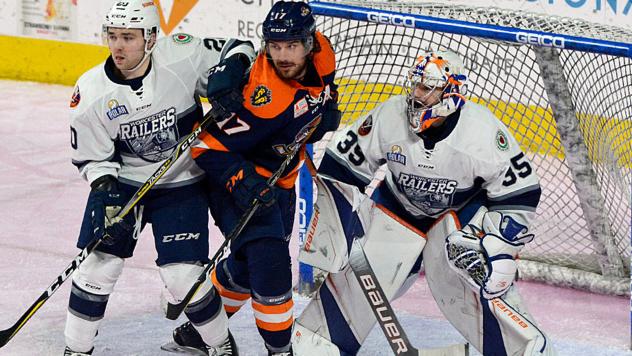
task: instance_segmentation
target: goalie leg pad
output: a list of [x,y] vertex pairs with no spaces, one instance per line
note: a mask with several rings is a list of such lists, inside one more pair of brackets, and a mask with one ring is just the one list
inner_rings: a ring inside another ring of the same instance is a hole
[[[365,300],[359,288],[352,289],[350,282],[356,280],[349,266],[343,271],[329,275],[319,289],[317,293],[296,321],[296,325],[300,325],[325,340],[332,344],[343,354],[356,354],[360,348],[363,336],[369,332],[375,320],[370,310],[361,309],[357,310],[353,309],[362,303],[353,304],[353,300]],[[300,349],[308,349],[313,342],[317,349],[320,343],[319,338],[312,339],[308,338],[298,340],[303,344],[308,345]]]
[[64,334],[67,346],[73,350],[86,352],[92,349],[99,324],[104,315],[108,300],[122,271],[124,263],[124,259],[99,251],[93,251],[79,267],[73,276],[73,280]]
[[293,350],[296,355],[313,356],[341,356],[341,353],[336,345],[329,340],[318,333],[316,333],[302,325],[297,321],[294,326],[294,330],[293,334],[292,343]]
[[[306,308],[298,320],[301,325],[335,344],[344,352],[354,354],[371,331],[376,321],[362,290],[348,263],[340,272],[330,273],[315,298]],[[425,244],[424,236],[417,230],[402,221],[382,206],[373,204],[370,200],[365,200],[361,205],[368,204],[370,209],[360,208],[360,220],[370,222],[361,241],[366,255],[388,299],[392,299],[410,277],[410,273],[417,261]]]
[[361,194],[356,187],[342,183],[334,182],[317,176],[315,180],[318,193],[313,214],[304,243],[299,252],[298,261],[311,265],[328,272],[337,272],[343,269],[348,260],[348,252],[351,239],[355,236],[362,236],[362,224],[360,220],[364,214],[355,212],[354,208],[362,205],[361,211],[365,211],[371,206],[368,199],[364,200],[364,204],[360,204]]
[[[426,278],[433,296],[442,312],[451,323],[468,341],[473,347],[487,355],[550,355],[554,354],[551,345],[546,337],[535,325],[529,315],[515,287],[510,288],[502,298],[486,299],[465,280],[451,268],[444,252],[445,246],[445,237],[458,229],[458,222],[453,214],[445,214],[433,227],[428,233],[427,244],[423,252]],[[537,353],[526,353],[530,349]]]
[[533,321],[522,300],[516,288],[512,286],[503,297],[490,300],[480,298],[483,314],[483,354],[492,354],[523,355],[531,356],[544,355],[556,355],[549,340]]

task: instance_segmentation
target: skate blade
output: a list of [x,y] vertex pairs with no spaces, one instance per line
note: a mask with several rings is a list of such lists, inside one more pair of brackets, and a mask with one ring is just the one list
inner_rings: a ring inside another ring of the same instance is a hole
[[168,343],[162,345],[161,348],[164,351],[181,354],[188,355],[205,356],[209,355],[200,350],[192,347],[182,346],[172,341]]

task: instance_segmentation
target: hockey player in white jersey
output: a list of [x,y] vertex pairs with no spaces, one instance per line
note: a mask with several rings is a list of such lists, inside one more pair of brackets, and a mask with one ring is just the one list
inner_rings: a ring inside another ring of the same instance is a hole
[[[139,232],[147,223],[151,223],[157,251],[156,264],[165,287],[164,292],[168,300],[179,300],[186,294],[208,259],[208,202],[203,183],[204,175],[186,151],[143,198],[135,210],[119,222],[110,221],[133,194],[173,152],[180,139],[189,134],[203,115],[200,96],[219,103],[229,110],[242,104],[239,99],[225,93],[240,90],[241,81],[254,59],[253,44],[233,39],[210,38],[202,39],[185,34],[176,34],[157,40],[160,24],[157,7],[152,0],[128,0],[115,2],[106,17],[103,29],[111,55],[106,60],[82,75],[77,82],[71,102],[71,132],[72,162],[91,186],[77,247],[82,248],[95,238],[102,238],[102,242],[74,273],[65,330],[66,347],[64,355],[92,355],[99,324],[104,315],[108,299],[122,270],[125,259],[132,256]],[[235,348],[231,335],[219,335],[204,325],[212,316],[210,310],[213,290],[209,280],[185,311],[198,336],[195,340],[175,339],[179,344],[207,355],[213,347]]]
[[[506,127],[484,106],[467,100],[463,94],[467,79],[461,59],[452,51],[438,51],[421,55],[407,73],[406,94],[391,97],[349,127],[338,131],[328,145],[318,171],[318,197],[309,233],[298,259],[330,272],[314,298],[296,321],[293,344],[298,355],[355,355],[376,322],[347,261],[352,240],[359,239],[388,298],[392,299],[404,293],[418,275],[423,260],[427,280],[435,298],[446,317],[470,343],[485,355],[553,355],[550,341],[534,324],[513,284],[517,269],[515,258],[526,243],[534,238],[529,228],[541,195],[538,178],[529,161]],[[363,192],[383,164],[386,168],[385,178],[368,199],[362,200]]]

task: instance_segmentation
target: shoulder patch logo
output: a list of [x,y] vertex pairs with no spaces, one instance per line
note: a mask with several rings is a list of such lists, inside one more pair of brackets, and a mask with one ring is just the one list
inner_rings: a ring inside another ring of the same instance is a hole
[[108,101],[108,106],[109,110],[106,113],[109,119],[109,120],[113,120],[120,116],[129,114],[128,113],[128,111],[125,105],[119,105],[118,101],[114,99],[112,99]]
[[74,90],[73,94],[71,98],[70,104],[70,108],[75,108],[80,102],[81,97],[80,95],[80,91],[78,86],[76,86]]
[[296,118],[302,115],[308,111],[309,110],[309,106],[307,102],[306,98],[302,98],[294,104],[294,118]]
[[509,146],[508,140],[505,134],[502,130],[498,130],[496,134],[496,145],[499,150],[504,151],[508,150]]
[[369,134],[372,128],[372,115],[369,115],[361,125],[358,129],[358,134],[361,136],[365,136]]
[[265,105],[272,101],[272,95],[271,90],[267,87],[263,85],[258,85],[255,89],[253,93],[250,98],[252,105],[257,107]]
[[178,33],[173,35],[172,34],[172,38],[175,43],[181,44],[185,44],[190,43],[193,39],[193,37],[191,35],[183,33]]

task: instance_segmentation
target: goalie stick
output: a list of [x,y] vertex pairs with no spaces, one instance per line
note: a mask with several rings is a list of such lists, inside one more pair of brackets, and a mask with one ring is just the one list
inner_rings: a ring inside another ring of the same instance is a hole
[[[224,254],[228,250],[230,242],[238,237],[259,207],[259,201],[255,199],[251,205],[241,217],[236,225],[225,238],[225,239],[209,263],[198,277],[186,295],[182,300],[175,304],[171,303],[167,304],[166,318],[172,320],[176,320],[181,314],[208,277],[208,273],[213,269],[219,260]],[[292,160],[319,124],[320,120],[314,120],[312,122],[296,135],[294,142],[284,146],[286,157],[277,170],[267,181],[268,186],[274,186]]]
[[[225,110],[217,103],[213,103],[211,110],[205,114],[200,124],[187,136],[177,145],[174,151],[134,194],[133,196],[114,218],[116,222],[126,216],[137,204],[140,200],[171,167],[192,144],[200,133],[211,123],[215,121],[219,118],[223,118],[226,114]],[[89,243],[55,279],[49,286],[40,296],[23,314],[11,327],[0,331],[0,348],[7,344],[22,328],[30,319],[80,265],[101,243],[102,239],[95,239]]]
[[457,344],[441,348],[425,349],[416,349],[410,342],[405,332],[397,318],[365,254],[361,243],[356,239],[354,239],[349,256],[349,262],[353,272],[360,285],[361,289],[375,316],[395,355],[449,356],[469,356],[469,344]]

